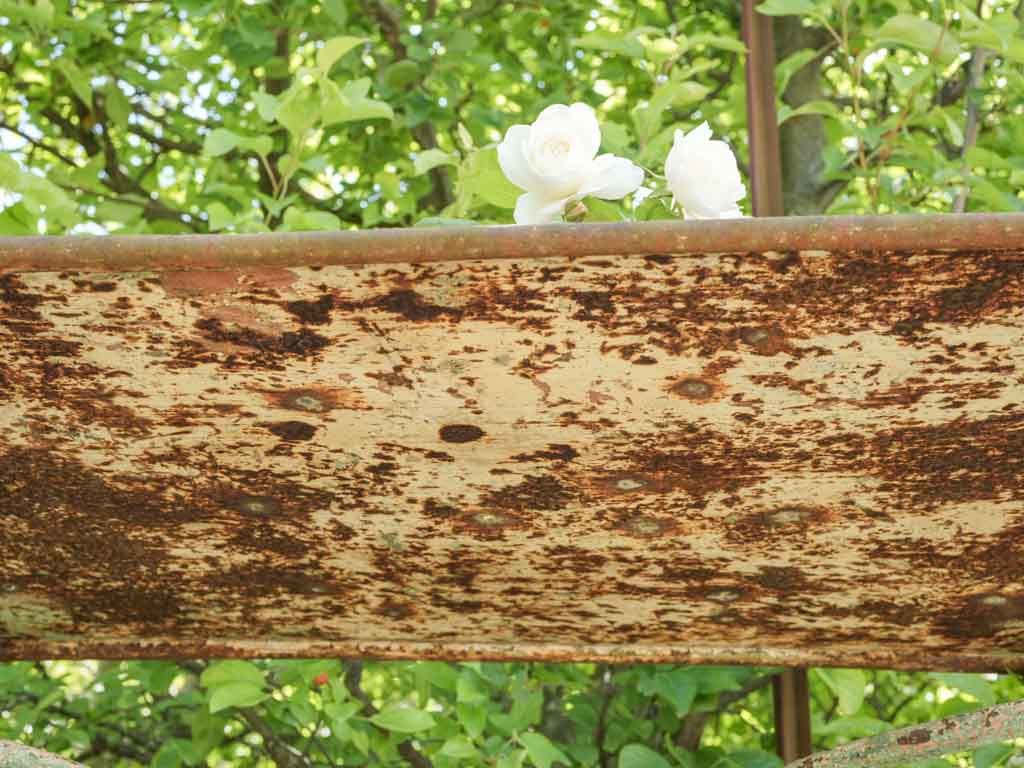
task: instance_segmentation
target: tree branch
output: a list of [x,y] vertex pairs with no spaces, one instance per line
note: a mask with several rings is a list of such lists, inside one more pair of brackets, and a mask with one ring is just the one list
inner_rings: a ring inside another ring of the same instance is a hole
[[724,711],[733,704],[745,698],[754,692],[771,684],[773,675],[765,675],[750,680],[739,689],[735,691],[726,691],[719,695],[714,709],[689,713],[682,720],[681,726],[676,738],[676,743],[681,747],[689,751],[695,751],[699,748],[703,732],[709,720]]
[[892,731],[856,741],[825,752],[820,752],[790,763],[786,768],[879,768],[890,765],[915,763],[947,754],[976,748],[984,745],[1016,738],[1024,731],[1024,700],[984,708],[973,712]]
[[[964,137],[961,153],[963,171],[965,175],[969,171],[966,159],[970,149],[976,145],[980,128],[978,99],[971,94],[981,80],[990,51],[980,47],[973,50],[966,85],[967,104]],[[964,213],[970,190],[969,185],[965,182],[958,193],[953,206],[953,213]]]
[[84,768],[81,764],[70,761],[48,752],[11,741],[0,740],[0,768]]
[[77,169],[79,166],[75,161],[62,153],[57,149],[36,139],[16,128],[0,123],[0,130],[5,130],[18,136],[23,139],[31,145],[52,155],[66,164]]
[[[402,24],[399,10],[384,0],[363,0],[362,5],[365,13],[376,21],[385,40],[393,52],[393,60],[397,62],[408,58],[407,48],[401,40]],[[423,202],[440,210],[451,204],[454,199],[452,182],[446,166],[437,166],[429,171],[432,188],[431,193]],[[423,121],[411,129],[412,136],[424,151],[438,147],[436,127],[429,121]]]
[[[361,687],[362,662],[355,661],[346,663],[345,668],[344,682],[351,696],[362,704],[364,715],[371,717],[379,711]],[[397,747],[397,751],[404,760],[415,768],[433,768],[431,761],[414,747],[411,740],[407,740],[400,743]]]
[[261,736],[264,749],[270,757],[279,768],[310,768],[311,764],[304,753],[281,740],[270,725],[263,719],[253,707],[241,707],[237,710],[250,728]]

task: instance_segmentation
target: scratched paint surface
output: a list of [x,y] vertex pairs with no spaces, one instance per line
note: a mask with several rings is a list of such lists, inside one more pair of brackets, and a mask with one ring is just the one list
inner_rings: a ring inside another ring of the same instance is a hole
[[589,658],[999,669],[1024,665],[1024,253],[804,253],[713,256],[664,256],[176,273],[2,275],[0,283],[0,657],[343,654],[446,657]]

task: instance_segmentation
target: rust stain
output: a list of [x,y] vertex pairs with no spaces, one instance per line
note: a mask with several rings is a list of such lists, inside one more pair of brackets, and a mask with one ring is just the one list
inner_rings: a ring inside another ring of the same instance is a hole
[[279,268],[137,273],[22,272],[0,275],[0,523],[0,656],[339,655],[628,660],[767,664],[831,663],[969,669],[1021,668],[1024,638],[1024,253],[1018,249],[942,251],[857,248],[853,241],[837,250],[638,256]]

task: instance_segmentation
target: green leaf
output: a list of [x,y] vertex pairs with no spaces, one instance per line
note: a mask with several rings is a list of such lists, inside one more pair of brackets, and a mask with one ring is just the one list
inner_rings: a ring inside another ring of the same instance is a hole
[[490,697],[484,682],[476,672],[471,669],[464,667],[460,673],[456,685],[456,693],[457,701],[463,703],[471,703],[487,701]]
[[232,707],[246,707],[253,706],[267,698],[269,694],[264,691],[261,685],[250,682],[235,682],[216,686],[212,690],[209,702],[210,713],[214,713]]
[[478,222],[468,219],[439,217],[433,216],[431,217],[426,217],[417,221],[414,225],[416,227],[443,227],[452,226],[456,227],[467,226],[477,226]]
[[239,148],[254,152],[259,155],[266,156],[273,150],[273,140],[268,136],[256,136],[254,137],[240,137],[238,144]]
[[236,148],[240,140],[239,136],[231,131],[223,128],[216,128],[208,133],[204,138],[203,147],[203,154],[208,156],[215,157],[226,154]]
[[526,758],[527,754],[526,750],[518,749],[508,753],[504,754],[499,757],[495,768],[520,768],[523,764]]
[[295,83],[282,95],[276,119],[295,139],[301,139],[319,118],[321,113],[321,100],[314,91]]
[[252,17],[245,17],[240,20],[237,28],[239,33],[244,41],[254,48],[263,49],[272,49],[275,44],[275,36],[271,31],[262,26],[259,21]]
[[801,15],[814,15],[817,11],[817,4],[809,0],[767,0],[755,9],[760,13],[772,16]]
[[775,73],[776,93],[784,94],[792,77],[817,56],[818,52],[814,50],[805,48],[792,53],[776,65]]
[[873,735],[884,732],[890,728],[890,724],[872,717],[855,715],[836,718],[826,724],[815,725],[814,730],[815,735],[834,735],[846,738],[859,738],[863,736]]
[[456,706],[456,714],[458,721],[469,736],[473,739],[477,739],[483,734],[487,721],[487,712],[486,708],[477,704],[472,704],[458,703]]
[[821,669],[814,670],[837,698],[839,712],[844,715],[854,715],[860,708],[864,699],[867,680],[862,670],[844,669]]
[[323,74],[327,74],[335,63],[348,52],[359,45],[366,42],[366,38],[350,36],[338,36],[325,41],[322,47],[317,50],[316,57],[316,65]]
[[973,760],[974,768],[991,768],[1000,764],[1008,757],[1014,754],[1016,750],[1013,744],[996,743],[980,747],[973,752]]
[[321,80],[323,122],[325,126],[342,123],[373,119],[391,119],[395,116],[388,103],[367,97],[370,84],[370,78],[362,78],[349,82],[340,90],[332,81]]
[[460,174],[460,182],[470,194],[480,197],[488,203],[497,207],[508,209],[514,208],[518,198],[523,192],[506,178],[501,170],[496,149],[492,147],[476,151],[469,156],[464,164]]
[[647,747],[639,744],[631,744],[623,747],[619,755],[618,768],[671,768],[670,764],[663,756]]
[[782,104],[778,111],[777,120],[779,125],[794,117],[813,114],[835,117],[840,117],[840,112],[832,101],[818,100],[806,102],[796,109],[791,108],[788,104]]
[[634,108],[632,115],[641,144],[645,144],[661,127],[663,115],[667,109],[676,106],[681,106],[697,102],[704,98],[710,91],[709,87],[696,82],[672,80],[656,87],[647,105]]
[[453,54],[469,52],[475,50],[478,46],[480,42],[479,37],[469,29],[463,27],[455,30],[453,34],[449,37],[445,44],[448,52]]
[[713,48],[717,48],[741,54],[747,54],[747,49],[743,42],[739,39],[720,35],[706,34],[698,34],[690,36],[686,39],[687,47],[692,47],[698,45],[706,45]]
[[557,761],[567,766],[573,765],[571,760],[544,735],[536,732],[527,732],[519,735],[519,740],[526,749],[529,758],[533,764],[539,768],[548,768]]
[[253,95],[253,99],[261,119],[268,123],[276,120],[281,106],[277,97],[267,93],[261,89]]
[[428,713],[421,710],[395,706],[390,706],[369,719],[375,725],[386,730],[401,733],[415,733],[427,730],[435,726],[435,719]]
[[169,739],[163,743],[152,759],[151,768],[178,768],[182,765],[195,763],[199,761],[199,757],[192,743],[183,739]]
[[929,676],[948,687],[969,695],[975,699],[983,706],[990,706],[996,703],[997,699],[990,683],[978,675],[970,674],[940,674],[936,673]]
[[645,50],[642,44],[636,39],[620,33],[594,32],[572,40],[571,44],[580,48],[593,49],[620,54],[635,58],[642,58],[645,54]]
[[685,668],[656,668],[650,677],[644,678],[638,683],[638,690],[647,695],[657,694],[671,704],[674,708],[678,717],[682,717],[689,712],[697,693],[697,683],[691,671]]
[[92,103],[92,89],[89,76],[80,69],[72,61],[65,59],[61,59],[57,63],[58,68],[68,81],[77,97],[89,107]]
[[435,661],[426,661],[415,664],[415,673],[427,680],[433,685],[445,691],[454,692],[456,688],[458,673],[451,664]]
[[415,62],[409,59],[405,59],[394,63],[385,68],[382,74],[382,79],[385,85],[394,90],[401,90],[417,82],[421,76],[421,71],[419,65]]
[[451,153],[436,148],[426,150],[418,153],[414,160],[414,176],[423,175],[433,168],[443,165],[453,165],[458,163],[458,158]]
[[117,85],[116,83],[111,83],[104,92],[104,107],[108,115],[116,125],[122,126],[126,126],[132,111],[132,107],[129,100]]
[[346,26],[348,21],[348,15],[347,6],[345,0],[322,0],[322,7],[329,17],[337,24],[342,27]]
[[893,84],[898,92],[902,93],[906,93],[917,87],[924,80],[933,75],[932,71],[926,67],[917,67],[911,68],[909,72],[904,74],[904,65],[887,58],[883,63],[891,78]]
[[472,758],[478,756],[478,751],[472,742],[468,738],[461,736],[455,736],[445,741],[440,750],[440,754],[457,759]]
[[342,228],[340,218],[329,212],[323,211],[308,211],[292,206],[285,212],[282,223],[282,228],[287,231],[336,231]]
[[879,29],[870,37],[873,49],[889,45],[905,46],[931,55],[936,54],[939,60],[948,64],[960,54],[960,43],[955,34],[949,29],[944,30],[941,26],[927,19],[908,14],[898,14],[887,19]]
[[215,662],[205,669],[201,675],[200,682],[203,687],[211,688],[233,683],[246,682],[258,686],[262,686],[265,679],[265,672],[254,664],[250,662],[241,660],[226,660]]
[[734,752],[730,752],[727,757],[733,763],[741,768],[783,768],[783,761],[776,754],[760,750],[752,749],[750,750],[739,750]]
[[1000,170],[1010,170],[1015,167],[1005,158],[991,150],[976,145],[969,148],[966,154],[966,158],[969,165],[989,170],[997,169]]

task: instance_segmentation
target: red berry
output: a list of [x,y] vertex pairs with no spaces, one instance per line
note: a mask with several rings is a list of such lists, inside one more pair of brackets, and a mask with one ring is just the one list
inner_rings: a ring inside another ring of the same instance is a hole
[[327,673],[321,673],[313,679],[312,683],[314,687],[319,687],[328,683],[329,677]]

